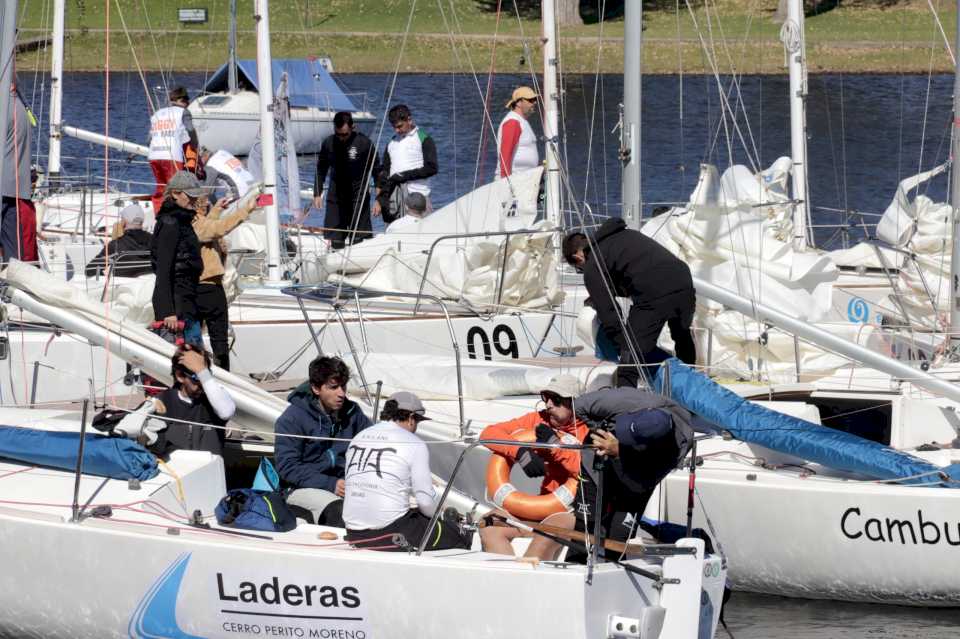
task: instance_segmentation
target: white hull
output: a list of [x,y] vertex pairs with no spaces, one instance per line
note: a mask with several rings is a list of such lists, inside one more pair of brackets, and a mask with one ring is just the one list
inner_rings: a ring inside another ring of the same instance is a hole
[[[4,505],[0,510],[0,559],[5,567],[0,576],[0,634],[22,637],[170,637],[243,637],[266,636],[375,638],[411,636],[444,638],[519,635],[581,638],[638,635],[609,633],[618,616],[626,626],[663,623],[662,633],[639,635],[690,639],[713,637],[726,573],[718,557],[702,557],[702,541],[685,539],[679,545],[697,547],[696,554],[626,561],[666,580],[658,590],[653,579],[632,575],[613,564],[599,564],[588,582],[586,567],[554,563],[533,564],[475,551],[443,551],[424,553],[355,551],[342,541],[343,531],[304,524],[287,533],[262,533],[262,539],[222,533],[210,514],[224,489],[222,460],[206,453],[180,451],[172,456],[169,467],[176,479],[165,470],[133,491],[126,482],[83,476],[79,503],[113,504],[112,516],[69,523],[73,473],[0,463],[0,475],[18,471],[17,479],[0,484]],[[199,508],[213,529],[201,530],[185,524],[185,514]]]
[[[252,92],[240,92],[230,97],[227,102],[213,106],[207,103],[211,96],[203,96],[194,101],[189,108],[201,144],[210,149],[225,150],[236,156],[247,156],[256,139],[260,125],[259,103],[257,94]],[[291,107],[291,126],[298,153],[307,154],[318,153],[323,140],[333,133],[333,121],[335,110],[313,107]],[[353,114],[354,122],[361,126],[374,122],[376,118],[370,112],[358,112]],[[227,97],[216,94],[216,98]]]
[[[722,455],[707,457],[695,475],[698,494],[693,522],[716,538],[730,563],[730,581],[735,589],[795,597],[930,606],[960,606],[960,584],[955,573],[960,542],[960,491],[951,488],[895,486],[820,475],[802,478],[796,469],[768,470]],[[678,469],[661,484],[661,503],[652,500],[646,515],[685,525],[689,474]],[[725,449],[783,464],[783,456],[757,446],[716,439],[700,444],[698,456]]]

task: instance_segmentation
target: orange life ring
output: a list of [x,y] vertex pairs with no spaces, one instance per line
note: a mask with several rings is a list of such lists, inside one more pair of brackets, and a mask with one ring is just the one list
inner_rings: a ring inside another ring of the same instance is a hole
[[[531,521],[541,521],[550,515],[567,511],[574,499],[578,487],[577,476],[572,476],[553,492],[541,495],[533,495],[521,492],[510,483],[510,473],[515,462],[499,454],[493,453],[488,463],[486,475],[486,486],[489,499],[515,517]],[[536,434],[534,429],[524,429],[513,434],[511,438],[519,442],[536,442]]]

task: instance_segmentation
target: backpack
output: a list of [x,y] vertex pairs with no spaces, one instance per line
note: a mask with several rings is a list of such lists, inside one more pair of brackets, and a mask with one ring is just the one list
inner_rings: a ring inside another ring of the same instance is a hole
[[215,512],[218,523],[225,526],[244,529],[274,532],[284,532],[292,530],[296,527],[296,520],[283,498],[278,492],[269,492],[250,489],[232,489],[218,503]]

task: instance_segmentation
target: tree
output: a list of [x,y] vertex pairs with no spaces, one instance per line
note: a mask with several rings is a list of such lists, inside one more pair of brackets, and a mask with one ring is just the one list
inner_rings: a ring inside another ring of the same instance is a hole
[[[483,11],[496,11],[499,3],[502,11],[511,13],[515,11],[525,18],[541,18],[541,0],[475,0]],[[585,0],[555,0],[555,9],[559,25],[578,25],[583,23],[580,13],[580,8]]]
[[555,8],[558,25],[562,26],[583,25],[583,20],[580,14],[580,0],[556,0],[555,4]]

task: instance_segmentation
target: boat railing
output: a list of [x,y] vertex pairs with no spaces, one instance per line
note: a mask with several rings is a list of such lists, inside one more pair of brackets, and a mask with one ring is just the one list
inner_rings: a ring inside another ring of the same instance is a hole
[[924,290],[924,294],[929,302],[936,316],[940,315],[936,297],[933,293],[923,273],[923,269],[917,260],[917,255],[913,252],[875,240],[866,241],[874,250],[884,274],[887,278],[892,292],[892,296],[900,311],[907,327],[911,327],[915,325],[902,298],[897,276],[900,270],[896,267],[890,265],[883,253],[884,249],[900,254],[912,263]]
[[442,235],[436,238],[432,243],[428,252],[418,289],[417,298],[412,314],[417,315],[420,307],[420,297],[424,296],[423,291],[426,285],[432,259],[437,246],[442,242],[453,240],[499,237],[505,238],[497,275],[497,284],[494,302],[494,306],[499,307],[501,303],[507,262],[510,252],[510,238],[519,235],[541,235],[554,233],[558,230],[536,230],[525,229],[513,231],[496,231]]
[[[34,409],[37,405],[36,398],[40,380],[40,372],[41,368],[49,370],[55,373],[59,373],[64,372],[59,369],[51,365],[34,359],[32,374],[29,407]],[[88,387],[89,395],[88,399],[95,402],[96,396],[96,387],[92,378],[87,377],[86,380]]]
[[[542,443],[536,442],[519,442],[515,440],[493,439],[478,439],[466,442],[449,477],[429,523],[416,548],[416,555],[421,557],[443,511],[443,507],[453,487],[456,478],[468,453],[482,445],[498,445],[522,448],[585,450],[595,448],[587,444]],[[595,527],[592,539],[592,552],[587,553],[587,583],[591,582],[595,564],[602,562],[602,554],[597,551],[603,542],[603,535],[600,526],[600,518],[595,518]],[[649,554],[663,557],[667,556],[696,554],[696,548],[679,546],[673,544],[657,544],[649,545],[643,544],[644,551],[649,550]],[[632,566],[629,571],[651,579],[657,586],[677,581],[665,581],[661,575]],[[597,494],[598,500],[602,498],[602,492],[598,489]],[[586,540],[591,541],[589,535]]]
[[[94,268],[94,276],[99,278],[108,273],[115,273],[119,262],[123,259],[122,266],[125,268],[134,268],[138,269],[151,267],[151,252],[147,250],[140,251],[120,251],[112,253],[103,261],[96,264],[91,264]],[[106,301],[106,286],[101,296],[101,301]]]
[[424,298],[430,300],[438,306],[443,315],[450,337],[455,360],[459,417],[459,427],[461,436],[466,433],[461,357],[456,335],[446,303],[440,297],[420,292],[416,294],[393,291],[385,291],[331,284],[285,287],[282,292],[296,299],[318,354],[323,356],[323,350],[307,309],[303,300],[309,300],[329,305],[334,311],[352,356],[368,401],[374,403],[370,390],[371,386],[368,381],[343,314],[344,306],[352,302],[356,311],[363,350],[369,353],[369,347],[361,301],[361,298],[380,297],[409,298],[419,300]]

